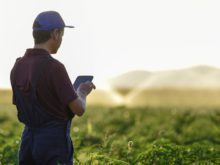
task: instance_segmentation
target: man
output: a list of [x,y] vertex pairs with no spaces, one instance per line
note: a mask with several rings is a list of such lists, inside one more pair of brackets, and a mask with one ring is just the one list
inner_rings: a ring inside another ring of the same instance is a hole
[[27,49],[23,57],[17,59],[15,64],[11,72],[11,81],[13,92],[13,103],[17,106],[18,118],[25,126],[23,131],[19,153],[19,165],[47,165],[64,164],[66,165],[73,164],[73,147],[70,135],[71,120],[74,115],[81,116],[84,114],[86,105],[86,97],[95,87],[93,83],[91,82],[82,83],[78,89],[74,89],[65,68],[63,64],[51,57],[51,54],[56,54],[61,44],[65,26],[66,27],[73,28],[73,26],[66,26],[59,13],[54,11],[47,11],[39,14],[36,18],[33,24],[33,36],[35,44],[33,49]]

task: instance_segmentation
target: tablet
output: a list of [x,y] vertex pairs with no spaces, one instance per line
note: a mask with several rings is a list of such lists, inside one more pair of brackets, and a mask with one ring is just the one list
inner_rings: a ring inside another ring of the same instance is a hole
[[91,75],[82,75],[78,76],[73,84],[73,85],[76,91],[77,89],[81,83],[87,82],[88,81],[92,82],[93,78],[93,76]]

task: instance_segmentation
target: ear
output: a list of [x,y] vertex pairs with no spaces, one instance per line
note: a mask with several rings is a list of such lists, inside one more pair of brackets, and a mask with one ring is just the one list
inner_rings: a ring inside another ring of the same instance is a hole
[[58,29],[54,29],[51,33],[51,38],[54,40],[58,40],[59,38],[59,30]]

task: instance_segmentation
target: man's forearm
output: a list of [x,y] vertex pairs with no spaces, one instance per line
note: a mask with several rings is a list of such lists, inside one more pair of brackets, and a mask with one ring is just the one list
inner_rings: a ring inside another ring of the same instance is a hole
[[78,90],[77,93],[79,99],[81,103],[81,105],[85,112],[86,106],[86,93],[81,90]]
[[93,90],[91,89],[95,89],[95,88],[94,84],[90,82],[85,82],[87,83],[83,83],[78,87],[76,92],[78,96],[78,100],[80,101],[81,107],[85,113],[86,105],[86,98],[88,94]]

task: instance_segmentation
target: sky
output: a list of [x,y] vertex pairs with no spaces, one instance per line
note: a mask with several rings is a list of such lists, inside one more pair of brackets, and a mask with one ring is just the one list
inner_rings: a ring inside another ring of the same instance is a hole
[[1,1],[0,8],[0,18],[1,22],[0,39],[1,56],[0,65],[0,88],[10,88],[10,83],[9,79],[10,71],[17,57],[23,56],[26,49],[33,47],[32,28],[32,23],[39,12],[50,10],[55,10],[59,12],[67,25],[74,25],[76,29],[65,29],[65,32],[62,45],[57,54],[53,56],[64,64],[69,74],[70,78],[73,82],[77,75],[86,74],[94,75],[94,83],[99,84],[113,77],[132,70],[142,70],[153,71],[184,68],[202,64],[220,67],[220,63],[219,59],[220,53],[220,4],[219,0],[18,0]]

